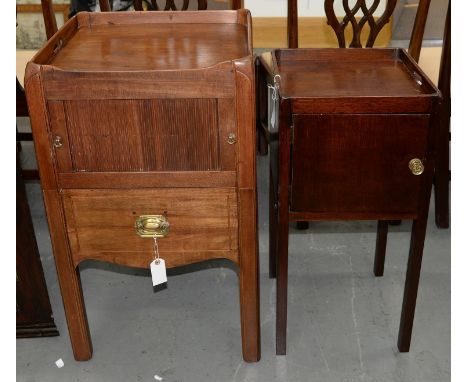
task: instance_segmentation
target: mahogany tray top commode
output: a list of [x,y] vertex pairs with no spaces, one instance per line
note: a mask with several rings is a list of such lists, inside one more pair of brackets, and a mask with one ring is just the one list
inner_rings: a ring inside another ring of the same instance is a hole
[[270,127],[270,277],[277,277],[277,354],[286,354],[287,281],[288,263],[288,229],[290,221],[327,220],[378,220],[378,227],[374,271],[376,276],[383,276],[388,220],[411,219],[413,223],[398,343],[399,351],[409,351],[434,168],[434,141],[437,127],[435,115],[440,101],[439,92],[405,51],[400,49],[284,49],[262,55],[260,70],[263,95],[268,82],[270,87],[270,115],[265,101],[260,105],[259,120]]
[[74,355],[77,360],[88,360],[93,354],[80,281],[78,266],[83,260],[92,259],[147,269],[154,257],[152,236],[158,236],[160,257],[171,267],[217,258],[227,258],[239,266],[242,348],[245,361],[256,362],[260,357],[259,307],[254,93],[251,18],[248,10],[234,11],[89,13],[84,12],[69,20],[34,57],[26,69],[25,82],[35,145],[56,264]]

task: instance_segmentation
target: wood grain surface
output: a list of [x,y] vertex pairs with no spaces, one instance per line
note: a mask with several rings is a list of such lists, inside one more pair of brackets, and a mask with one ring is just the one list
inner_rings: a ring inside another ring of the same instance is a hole
[[71,72],[58,70],[50,66],[42,66],[42,76],[45,87],[44,91],[48,100],[123,99],[184,98],[232,98],[234,94],[232,63],[228,62],[216,65],[208,69],[204,69],[181,71],[130,71],[123,74],[119,72]]
[[[235,24],[207,23],[194,24],[187,21],[183,23],[145,23],[133,24],[130,29],[128,24],[119,25],[112,22],[104,24],[92,24],[92,27],[78,29],[73,37],[48,64],[64,70],[97,71],[120,71],[192,69],[208,67],[225,61],[250,55],[245,43],[247,36],[247,30],[243,25]],[[89,59],[92,55],[93,61]]]
[[302,211],[346,213],[417,214],[421,177],[413,175],[408,167],[409,160],[418,158],[425,162],[429,115],[406,115],[396,114],[386,115],[366,114],[312,115],[294,115],[294,139],[293,143],[291,211]]
[[168,236],[158,240],[160,254],[166,261],[166,266],[171,267],[182,264],[186,261],[191,262],[226,256],[237,264],[237,196],[234,189],[198,189],[176,188],[178,189],[126,190],[64,190],[63,196],[68,235],[75,265],[88,258],[147,268],[154,256],[152,239],[138,236],[135,229],[135,222],[140,215],[166,215],[170,225]]
[[281,92],[283,97],[307,98],[332,97],[409,97],[431,95],[435,92],[432,83],[419,75],[414,75],[416,67],[408,65],[408,61],[403,59],[403,52],[398,49],[303,49],[304,53],[299,55],[297,51],[280,50],[276,52],[275,58],[281,74]]
[[[217,111],[216,99],[159,99],[157,100],[98,100],[66,101],[64,105],[67,118],[68,135],[70,142],[70,151],[73,171],[115,172],[150,171],[213,171],[220,170],[220,162]],[[56,149],[58,154],[67,149]],[[63,124],[58,121],[58,126]]]

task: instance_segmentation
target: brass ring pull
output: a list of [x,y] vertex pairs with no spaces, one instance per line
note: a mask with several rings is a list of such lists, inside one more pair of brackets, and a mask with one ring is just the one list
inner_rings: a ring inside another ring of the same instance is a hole
[[168,235],[169,229],[169,223],[166,216],[162,215],[141,215],[136,219],[135,226],[136,232],[140,237],[149,238],[160,237],[164,237]]
[[408,165],[408,166],[411,171],[413,175],[421,175],[424,171],[424,166],[421,160],[417,158],[415,158],[411,160],[410,161]]

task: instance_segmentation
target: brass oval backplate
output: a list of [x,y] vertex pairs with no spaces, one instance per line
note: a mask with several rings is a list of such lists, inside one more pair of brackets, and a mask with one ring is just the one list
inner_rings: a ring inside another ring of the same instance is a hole
[[142,215],[137,218],[135,223],[136,233],[141,237],[149,238],[160,237],[164,237],[168,235],[169,229],[169,223],[166,216],[162,215]]
[[408,165],[408,166],[411,171],[413,175],[421,175],[424,171],[424,166],[421,160],[417,158],[415,158],[411,160],[410,161]]

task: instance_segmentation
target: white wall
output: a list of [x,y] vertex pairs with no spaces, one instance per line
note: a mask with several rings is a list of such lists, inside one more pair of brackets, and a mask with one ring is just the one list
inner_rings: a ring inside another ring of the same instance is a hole
[[[253,17],[285,17],[287,14],[287,0],[244,0],[244,7],[250,10]],[[324,0],[298,0],[298,13],[299,17],[316,17],[325,16],[324,7]],[[339,14],[344,15],[342,8],[342,0],[335,0],[337,12]],[[376,16],[380,15],[385,7],[385,1],[382,1],[374,15]],[[356,1],[349,0],[350,8],[354,5]],[[373,0],[367,0],[368,7],[372,4]]]

